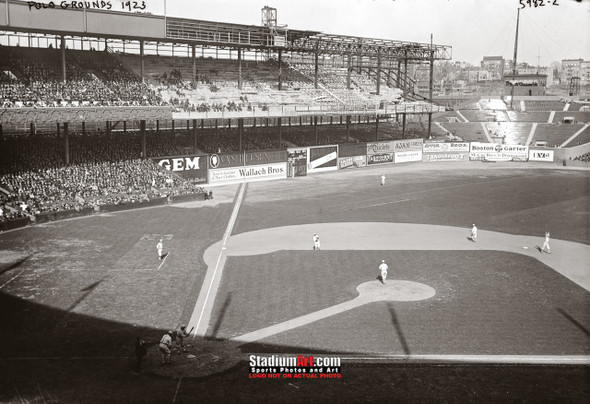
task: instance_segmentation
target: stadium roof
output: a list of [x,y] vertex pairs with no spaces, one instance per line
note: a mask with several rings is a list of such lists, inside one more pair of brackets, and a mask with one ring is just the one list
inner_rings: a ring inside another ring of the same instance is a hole
[[289,29],[280,26],[274,27],[239,24],[159,16],[143,13],[130,13],[107,11],[92,9],[63,9],[59,7],[36,10],[23,1],[5,0],[5,7],[0,7],[0,28],[8,31],[35,32],[86,37],[112,38],[194,44],[227,48],[281,50],[306,53],[378,58],[386,60],[398,60],[402,59],[415,61],[452,59],[451,46],[330,34],[313,31]]

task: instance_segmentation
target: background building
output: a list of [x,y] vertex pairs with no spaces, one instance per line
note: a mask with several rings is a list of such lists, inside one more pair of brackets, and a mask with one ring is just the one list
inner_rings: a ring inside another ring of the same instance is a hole
[[499,56],[484,56],[480,66],[490,73],[490,81],[502,81],[504,73],[505,61],[503,57]]

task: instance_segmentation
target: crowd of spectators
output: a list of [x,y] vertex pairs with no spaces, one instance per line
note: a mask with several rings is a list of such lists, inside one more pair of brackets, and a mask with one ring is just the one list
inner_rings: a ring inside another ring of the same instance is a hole
[[[203,193],[204,189],[196,183],[185,180],[154,164],[151,160],[141,159],[141,140],[136,133],[109,135],[100,134],[73,134],[70,140],[70,164],[65,164],[63,142],[56,134],[6,138],[2,139],[0,150],[0,222],[21,217],[32,217],[44,212],[56,212],[75,209],[96,208],[104,204],[142,203],[160,197],[188,194]],[[185,136],[167,131],[150,133],[145,139],[150,155],[186,155]]]
[[[123,106],[143,106],[166,105],[155,88],[143,84],[136,75],[129,71],[126,67],[107,52],[96,52],[68,51],[68,63],[66,63],[66,72],[67,82],[63,82],[60,72],[59,61],[59,50],[0,47],[0,71],[0,108],[37,107]],[[36,55],[35,59],[30,58],[32,54]]]
[[590,163],[590,152],[588,152],[574,158],[575,161],[579,161],[583,162]]
[[150,106],[167,105],[161,98],[155,90],[140,82],[126,81],[117,81],[105,82],[96,79],[63,82],[49,81],[36,81],[26,85],[22,83],[0,83],[0,108],[39,107],[77,107],[86,106],[90,107],[97,106]]

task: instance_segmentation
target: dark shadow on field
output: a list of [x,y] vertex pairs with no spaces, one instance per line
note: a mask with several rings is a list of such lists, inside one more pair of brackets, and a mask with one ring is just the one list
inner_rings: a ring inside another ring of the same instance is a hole
[[399,339],[400,343],[405,354],[407,355],[411,354],[409,347],[402,328],[400,324],[394,307],[393,308],[393,303],[388,303],[388,308],[390,315],[392,323],[395,329]]
[[85,292],[82,296],[75,301],[66,311],[69,312],[76,308],[79,304],[83,301],[102,283],[107,277],[108,276],[104,276],[104,277],[82,289],[80,291]]
[[9,265],[5,268],[2,268],[0,264],[0,275],[13,269],[17,268],[28,260],[30,256],[26,256],[26,257],[20,259],[12,263],[8,264]]
[[229,292],[227,297],[224,301],[218,318],[216,322],[213,326],[210,333],[209,332],[206,338],[209,340],[223,340],[216,337],[217,334],[222,324],[228,308],[231,302],[232,298],[232,294],[233,293]]
[[560,308],[556,310],[567,319],[578,328],[585,334],[590,338],[590,331],[574,318],[570,315],[564,310]]

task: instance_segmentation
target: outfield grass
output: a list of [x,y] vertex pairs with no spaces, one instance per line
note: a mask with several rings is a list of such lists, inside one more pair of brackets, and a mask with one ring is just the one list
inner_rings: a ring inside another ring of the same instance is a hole
[[[301,402],[322,397],[325,401],[468,402],[580,402],[589,395],[587,366],[523,366],[455,365],[451,366],[380,363],[345,363],[341,381],[249,381],[244,364],[208,378],[163,378],[151,362],[142,376],[132,374],[134,336],[141,335],[149,341],[151,350],[165,331],[189,320],[207,269],[202,257],[205,250],[223,237],[233,206],[234,186],[226,199],[216,197],[215,204],[196,203],[136,210],[47,224],[0,234],[0,402],[202,402],[274,400]],[[351,354],[462,354],[587,355],[590,350],[589,292],[534,259],[510,253],[483,251],[321,251],[319,255],[310,251],[281,251],[260,256],[228,257],[208,334],[223,340],[355,298],[358,284],[376,279],[378,259],[391,261],[390,277],[421,282],[436,289],[434,298],[417,302],[374,303],[243,346],[243,352],[337,352]],[[281,181],[249,184],[233,230],[233,235],[263,228],[323,222],[387,222],[420,223],[464,227],[467,231],[475,221],[482,230],[538,236],[540,243],[547,227],[554,238],[590,244],[590,192],[588,171],[529,169],[522,165],[437,164],[388,166]],[[172,251],[163,264],[156,258],[155,239],[165,236],[165,250]],[[385,188],[378,185],[381,173],[388,175]],[[192,349],[201,350],[206,342],[195,340]]]

